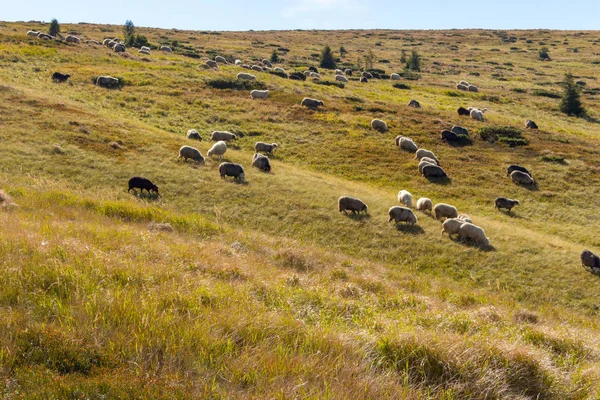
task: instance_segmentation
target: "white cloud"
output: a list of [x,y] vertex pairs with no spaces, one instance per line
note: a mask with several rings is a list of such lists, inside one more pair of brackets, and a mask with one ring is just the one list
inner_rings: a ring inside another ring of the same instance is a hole
[[333,12],[355,12],[364,11],[368,9],[357,0],[301,0],[298,4],[284,8],[281,15],[286,18],[292,18],[312,12],[319,11],[325,11],[330,10]]

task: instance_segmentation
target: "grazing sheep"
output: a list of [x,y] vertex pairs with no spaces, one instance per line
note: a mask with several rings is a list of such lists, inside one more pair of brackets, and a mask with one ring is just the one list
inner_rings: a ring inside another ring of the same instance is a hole
[[534,181],[532,177],[528,174],[521,171],[514,171],[509,175],[511,176],[511,180],[515,183],[529,185],[534,183]]
[[113,40],[109,38],[105,38],[107,39],[104,39],[103,43],[102,43],[103,45],[108,47],[108,44]]
[[223,141],[228,142],[237,139],[237,137],[235,134],[225,131],[213,131],[211,135],[211,141]]
[[398,194],[398,199],[399,203],[403,204],[409,208],[413,207],[412,206],[412,197],[411,193],[405,190],[401,190]]
[[190,146],[185,146],[185,145],[180,148],[179,153],[179,159],[183,158],[186,163],[188,158],[193,160],[197,162],[198,163],[204,163],[204,158],[201,154],[199,150]]
[[199,132],[198,133],[195,129],[191,129],[187,131],[187,138],[190,139],[202,141],[202,138]]
[[416,204],[416,209],[424,212],[428,210],[431,214],[433,206],[432,201],[428,198],[419,198],[419,199]]
[[526,123],[526,128],[531,129],[538,129],[538,128],[537,124],[533,121],[531,120],[527,120]]
[[338,199],[339,212],[343,212],[346,214],[348,213],[345,211],[350,211],[354,214],[356,213],[360,214],[361,210],[368,214],[368,208],[366,204],[359,199],[346,196],[343,196]]
[[489,240],[485,234],[484,230],[480,227],[470,223],[464,223],[460,228],[458,234],[458,238],[462,240],[470,240],[480,245],[485,246],[489,246]]
[[160,51],[167,52],[172,52],[172,51],[171,47],[167,46],[161,46],[160,49]]
[[416,152],[418,149],[417,145],[410,139],[403,136],[400,140],[400,145],[399,147],[410,152]]
[[241,66],[243,64],[241,60],[237,59],[236,59],[234,63],[236,66]]
[[502,209],[506,209],[509,213],[510,212],[512,208],[520,204],[519,200],[514,200],[502,197],[499,197],[495,199],[495,206],[498,210]]
[[482,111],[478,109],[472,109],[470,112],[470,114],[471,118],[479,121],[483,121],[483,111]]
[[52,80],[57,83],[65,82],[70,76],[70,74],[63,74],[59,72],[54,72],[52,76]]
[[310,77],[316,79],[321,79],[321,75],[317,73],[313,72],[311,72]]
[[471,85],[467,82],[462,80],[457,84],[462,85],[469,87],[467,86]]
[[457,84],[456,89],[463,91],[468,91],[468,86],[460,84]]
[[405,137],[401,135],[397,135],[399,136],[396,136],[395,140],[395,144],[396,146],[400,146],[400,140]]
[[213,155],[217,155],[219,160],[220,160],[225,153],[227,149],[227,144],[223,141],[218,141],[209,149],[207,153],[207,157],[209,157]]
[[437,165],[430,161],[420,161],[418,168],[419,174],[423,175],[423,168],[428,165],[433,165],[433,166]]
[[100,44],[98,41],[94,40],[88,40],[87,39],[86,44],[101,45]]
[[452,132],[458,135],[463,135],[468,136],[469,134],[467,129],[463,127],[454,125],[451,129]]
[[155,191],[160,197],[159,191],[157,186],[152,183],[149,179],[142,177],[131,177],[128,182],[128,192],[134,189],[134,194],[136,189],[140,189],[140,193],[146,190],[150,193],[151,191]]
[[469,92],[479,92],[479,90],[477,86],[473,85],[469,85],[467,88]]
[[416,155],[415,159],[421,159],[424,157],[426,157],[436,161],[436,165],[437,163],[439,166],[439,162],[437,158],[434,153],[428,150],[424,149],[421,148],[416,151]]
[[257,153],[253,155],[252,162],[251,166],[255,167],[264,172],[269,172],[271,171],[271,167],[269,158],[267,156]]
[[389,217],[388,223],[394,220],[396,224],[399,222],[406,222],[407,224],[414,225],[419,221],[416,216],[411,209],[405,207],[395,206],[390,208],[388,213]]
[[251,98],[254,99],[265,99],[267,98],[269,94],[269,90],[252,90],[250,93]]
[[27,32],[27,36],[33,36],[37,37],[38,36],[40,32],[35,31],[31,31],[31,30]]
[[276,67],[272,70],[275,72],[286,73],[284,69],[280,67]]
[[458,235],[460,228],[460,227],[466,222],[458,219],[450,218],[444,221],[442,227],[443,225],[443,228],[441,232],[441,234],[447,233],[451,239],[453,234]]
[[145,50],[150,51],[151,49],[147,46],[141,46],[140,50]]
[[253,65],[252,64],[251,69],[258,72],[262,72],[264,71],[263,67],[257,65]]
[[255,145],[255,151],[258,152],[271,153],[279,146],[275,143],[269,144],[262,142],[257,142]]
[[425,165],[422,169],[422,175],[427,178],[440,178],[447,177],[447,175],[444,170],[440,167],[435,165]]
[[251,69],[251,66],[244,64],[242,65],[241,66],[241,67],[247,69]]
[[149,55],[151,55],[151,52],[149,50],[141,49],[137,52],[140,54]]
[[514,171],[520,171],[525,173],[532,177],[532,174],[524,167],[517,165],[513,165],[515,164],[511,165],[507,168],[507,176],[511,174]]
[[390,79],[393,80],[400,80],[401,78],[399,74],[397,73],[393,73],[390,75]]
[[335,75],[342,75],[344,74],[342,70],[339,69],[335,69]]
[[256,80],[256,76],[248,73],[244,73],[242,72],[237,74],[237,79],[246,80]]
[[445,203],[439,203],[437,204],[436,204],[433,210],[434,210],[435,218],[438,220],[442,218],[457,218],[458,216],[458,212],[456,208],[455,207]]
[[217,62],[216,62],[213,60],[206,60],[205,64],[208,68],[215,69],[219,69]]
[[228,64],[227,60],[224,57],[220,56],[216,56],[214,61],[218,63],[227,64]]
[[361,76],[360,81],[362,83],[368,83],[368,79],[364,76]]
[[441,133],[441,139],[450,142],[454,142],[459,140],[459,138],[457,134],[451,131],[447,130],[443,130]]
[[338,81],[346,83],[348,82],[348,80],[345,76],[341,75],[336,75],[335,78],[336,81]]
[[378,119],[373,119],[371,122],[371,127],[376,130],[382,132],[382,133],[387,131],[388,130],[388,126],[387,123],[382,120]]
[[313,72],[318,73],[318,69],[316,67],[312,66],[308,67],[308,70]]
[[415,100],[410,100],[409,104],[407,105],[410,107],[417,108],[421,108],[421,106],[419,102]]
[[113,47],[113,51],[118,52],[116,53],[121,53],[126,51],[126,48],[124,44],[118,43]]
[[317,108],[320,106],[324,106],[324,102],[320,100],[313,99],[305,97],[301,102],[301,105],[310,108]]
[[468,215],[464,214],[459,214],[457,218],[456,216],[456,219],[461,220],[465,222],[472,223],[472,221]]
[[439,165],[438,161],[433,159],[429,157],[422,157],[420,160],[420,162],[422,162],[424,161],[429,163],[433,165]]
[[245,181],[245,175],[243,167],[239,164],[235,164],[230,162],[224,162],[219,165],[219,172],[222,179],[226,176],[231,176],[240,181]]
[[470,111],[462,107],[459,107],[457,111],[459,116],[468,116],[470,115]]
[[304,76],[309,77],[310,77],[313,72],[314,71],[307,70],[303,72]]
[[344,74],[348,76],[352,76],[353,71],[351,70],[353,69],[345,69],[344,72]]
[[263,65],[268,66],[266,67],[272,68],[272,64],[269,60],[265,59],[262,60]]
[[54,38],[51,35],[40,32],[38,35],[38,38],[46,40],[51,40]]
[[588,250],[584,250],[580,255],[582,266],[587,269],[596,274],[600,273],[600,257]]
[[112,40],[107,44],[107,48],[108,47],[112,49],[114,49],[115,45],[119,44],[118,43],[117,41],[113,40]]
[[65,42],[72,43],[81,43],[81,39],[75,36],[69,35],[65,37]]
[[364,77],[368,79],[372,79],[373,77],[374,76],[370,73],[365,71],[363,72],[362,72],[361,76]]
[[96,80],[96,85],[102,87],[106,88],[110,88],[117,87],[119,84],[119,80],[116,78],[109,76],[99,76]]

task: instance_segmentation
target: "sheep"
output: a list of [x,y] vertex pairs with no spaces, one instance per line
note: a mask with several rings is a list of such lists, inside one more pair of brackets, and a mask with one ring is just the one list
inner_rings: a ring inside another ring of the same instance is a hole
[[256,80],[256,76],[248,73],[247,73],[242,72],[237,74],[237,79],[246,80],[252,80],[252,81]]
[[596,274],[600,273],[600,257],[588,250],[584,250],[580,255],[582,266],[587,269]]
[[396,136],[395,140],[395,144],[396,146],[400,146],[400,140],[405,137],[401,135],[397,135],[399,136]]
[[339,69],[335,69],[335,75],[342,75],[344,74],[342,70]]
[[479,92],[479,90],[477,86],[473,85],[469,85],[467,88],[469,92]]
[[310,77],[316,79],[321,79],[321,75],[317,73],[313,72],[311,72]]
[[421,149],[423,148],[416,150],[416,155],[415,159],[421,159],[424,157],[430,158],[436,162],[436,164],[439,164],[438,160],[434,153],[425,149]]
[[527,120],[526,123],[526,128],[531,129],[538,129],[538,128],[537,124],[533,121],[531,120]]
[[209,149],[207,153],[207,157],[209,157],[213,155],[217,155],[219,160],[220,160],[225,153],[227,149],[227,144],[223,141],[218,141]]
[[96,85],[102,87],[107,88],[111,88],[115,87],[119,85],[119,80],[116,78],[109,76],[98,76],[96,80]]
[[421,106],[419,102],[415,100],[410,100],[409,104],[407,105],[410,107],[417,108],[421,108]]
[[237,137],[235,134],[225,131],[213,131],[211,135],[211,141],[223,141],[228,142],[237,139]]
[[241,60],[237,59],[236,59],[234,63],[236,66],[241,66],[243,64]]
[[38,36],[40,32],[35,31],[31,31],[31,30],[27,32],[27,36],[33,36],[37,37]]
[[52,76],[52,80],[57,83],[65,82],[71,75],[69,74],[63,74],[59,72],[54,72]]
[[439,165],[438,161],[433,159],[429,157],[424,157],[420,159],[420,162],[424,162],[424,161],[429,163],[433,165]]
[[275,72],[286,73],[284,69],[280,67],[276,67],[272,70]]
[[126,48],[124,44],[120,43],[118,43],[113,47],[113,51],[118,52],[116,53],[121,53],[126,51]]
[[195,129],[191,129],[187,131],[187,138],[190,139],[195,140],[202,141],[202,138],[199,132],[198,133]]
[[167,52],[172,52],[172,51],[171,47],[167,46],[164,46],[164,45],[160,47],[160,51]]
[[416,209],[423,212],[428,211],[431,213],[433,208],[432,201],[428,198],[426,198],[422,197],[424,198],[419,198],[419,199],[416,204]]
[[514,183],[523,184],[527,185],[534,184],[534,181],[532,177],[528,174],[521,171],[513,171],[510,175],[511,179]]
[[65,39],[65,42],[72,43],[81,43],[81,39],[75,36],[69,35],[67,35]]
[[519,200],[514,200],[502,197],[499,197],[495,199],[495,206],[498,210],[502,209],[506,209],[510,213],[511,209],[516,206],[520,204]]
[[451,133],[452,132],[458,135],[463,135],[468,136],[468,131],[466,128],[459,126],[454,125],[451,129]]
[[393,73],[390,75],[390,79],[393,80],[400,80],[401,78],[399,74],[397,73]]
[[427,178],[442,178],[447,177],[447,175],[444,170],[440,167],[435,165],[425,165],[422,169],[422,175]]
[[462,80],[457,84],[462,85],[469,87],[467,86],[471,85],[467,82]]
[[414,225],[419,221],[416,216],[411,209],[405,207],[395,206],[390,208],[388,213],[389,217],[388,223],[393,221],[397,224],[399,222],[406,222],[407,224]]
[[318,69],[316,67],[312,66],[308,67],[308,69],[309,71],[318,73]]
[[100,43],[98,41],[94,40],[90,40],[92,39],[88,40],[87,39],[86,44],[90,45],[94,44],[92,45],[100,45]]
[[514,171],[520,171],[525,173],[532,177],[533,175],[524,167],[518,165],[512,164],[507,169],[507,176],[508,176]]
[[115,45],[119,44],[118,43],[117,41],[113,40],[112,40],[107,44],[107,48],[108,47],[112,49],[114,49]]
[[303,71],[305,72],[303,73],[305,77],[310,77],[312,73],[313,72],[309,70],[305,70],[307,71]]
[[457,84],[456,87],[456,89],[463,91],[468,91],[468,86],[460,84]]
[[103,45],[108,47],[108,44],[113,40],[109,38],[105,38],[107,39],[104,39],[103,43],[102,43]]
[[472,109],[470,112],[470,114],[471,118],[479,121],[483,121],[483,111],[482,111],[478,109]]
[[224,162],[219,165],[219,172],[222,180],[227,176],[231,176],[240,181],[245,181],[245,175],[243,167],[241,165],[228,162]]
[[250,93],[250,97],[253,99],[265,99],[267,98],[269,94],[269,90],[252,90]]
[[437,204],[436,204],[433,210],[434,210],[434,214],[436,219],[439,220],[442,218],[457,218],[458,216],[458,212],[456,208],[456,207],[450,205],[445,203],[439,203]]
[[338,81],[346,83],[348,82],[348,80],[345,76],[341,75],[336,75],[335,78],[336,81]]
[[313,99],[305,97],[301,102],[301,105],[310,108],[317,108],[320,106],[324,106],[324,102],[320,100]]
[[454,142],[459,140],[459,138],[457,134],[451,131],[447,130],[443,130],[441,133],[441,139],[450,142]]
[[142,46],[141,45],[140,50],[145,50],[149,52],[150,52],[151,49],[147,46]]
[[266,67],[272,68],[272,64],[269,60],[265,59],[262,60],[263,65],[268,66]]
[[443,227],[441,234],[447,233],[451,239],[453,234],[459,235],[458,234],[461,226],[467,222],[458,219],[450,218],[444,221],[442,225]]
[[257,153],[255,153],[252,159],[252,166],[255,167],[264,172],[269,172],[271,171],[271,167],[269,158],[267,156]]
[[472,223],[472,221],[468,215],[464,214],[460,214],[455,218],[457,219],[465,222]]
[[418,170],[421,175],[423,174],[423,168],[428,165],[433,165],[433,166],[437,165],[429,161],[421,161],[418,166]]
[[224,57],[220,56],[216,56],[214,60],[215,62],[224,64],[228,64],[227,60]]
[[459,107],[457,111],[458,115],[461,116],[470,116],[470,111],[462,107]]
[[382,120],[378,119],[373,119],[371,122],[371,127],[376,130],[382,132],[382,133],[387,131],[388,130],[388,126],[387,123]]
[[464,223],[460,228],[458,234],[458,238],[464,241],[469,240],[473,241],[478,244],[484,246],[489,246],[489,240],[486,236],[484,230],[480,227],[470,223]]
[[363,83],[368,83],[368,81],[367,77],[363,76],[360,77],[360,82]]
[[217,62],[216,62],[213,60],[206,60],[205,64],[208,68],[215,69],[219,69]]
[[368,214],[368,208],[366,204],[359,199],[346,196],[343,196],[338,199],[338,204],[339,212],[343,212],[347,215],[347,211],[351,211],[353,215],[356,213],[360,214],[361,210]]
[[51,35],[40,32],[38,35],[38,38],[45,40],[51,40],[54,38]]
[[197,162],[198,163],[204,163],[204,158],[201,154],[199,150],[190,146],[185,145],[181,147],[179,151],[179,155],[178,159],[179,159],[183,158],[186,163],[188,158],[193,160]]
[[149,55],[151,55],[151,52],[149,50],[141,49],[137,52],[140,54]]
[[373,75],[370,73],[365,71],[363,72],[362,72],[361,76],[366,78],[369,79],[373,79]]
[[353,69],[345,69],[344,72],[344,74],[348,76],[352,76],[353,71],[351,70]]
[[252,65],[251,68],[253,70],[259,72],[264,72],[263,67],[256,65]]
[[132,190],[136,193],[135,189],[140,189],[140,193],[146,190],[150,193],[152,191],[156,192],[158,196],[160,196],[158,187],[154,184],[148,179],[143,177],[136,177],[129,178],[128,185],[128,193]]
[[256,142],[255,145],[255,151],[257,152],[261,152],[268,153],[272,154],[272,153],[276,147],[277,149],[278,145],[275,143],[269,144],[262,142]]
[[404,137],[400,139],[400,145],[399,147],[410,152],[416,152],[418,149],[417,145],[410,139],[405,137]]
[[398,199],[399,203],[403,204],[409,208],[413,207],[412,206],[412,197],[411,193],[405,190],[401,190],[398,194]]

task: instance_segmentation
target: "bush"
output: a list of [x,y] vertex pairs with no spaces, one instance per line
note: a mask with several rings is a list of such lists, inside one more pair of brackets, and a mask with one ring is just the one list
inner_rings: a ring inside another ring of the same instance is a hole
[[410,71],[405,71],[398,73],[401,77],[407,80],[419,80],[420,78],[420,74]]
[[282,78],[288,78],[288,76],[285,72],[279,71],[277,71],[271,70],[267,72],[269,73],[278,76]]
[[527,90],[522,88],[514,88],[510,90],[514,91],[512,92],[521,93],[527,93]]
[[182,55],[188,57],[197,59],[201,57],[201,55],[194,51],[187,51],[183,53],[182,54]]
[[329,86],[334,86],[338,87],[342,89],[345,88],[345,87],[344,83],[336,81],[318,80],[313,83]]
[[549,51],[547,47],[543,47],[543,48],[539,50],[538,56],[539,60],[550,60]]
[[552,92],[542,89],[535,89],[532,93],[533,95],[538,96],[551,98],[556,99],[561,98],[561,95],[557,93]]
[[220,89],[246,90],[250,90],[257,89],[262,90],[266,88],[266,86],[264,83],[257,81],[243,80],[239,80],[236,78],[213,78],[205,81],[207,85],[213,88]]
[[528,140],[522,137],[522,130],[517,128],[508,126],[490,126],[479,129],[479,134],[482,139],[491,143],[497,142],[507,144],[511,147],[520,146],[524,146],[528,144]]
[[298,78],[302,81],[304,81],[306,80],[306,76],[301,72],[293,72],[288,76],[290,77],[294,76]]
[[394,83],[393,86],[394,88],[406,90],[410,90],[412,88],[408,85],[403,83]]
[[412,50],[411,55],[411,56],[407,62],[406,67],[408,70],[417,71],[417,72],[421,70],[421,57],[417,52],[416,50]]
[[466,94],[462,93],[452,90],[448,90],[444,92],[444,94],[450,97],[464,97],[465,95]]

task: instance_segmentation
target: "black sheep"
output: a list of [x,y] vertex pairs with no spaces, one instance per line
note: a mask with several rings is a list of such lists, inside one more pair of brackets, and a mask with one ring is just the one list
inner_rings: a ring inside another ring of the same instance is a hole
[[52,80],[57,83],[65,82],[70,76],[70,74],[63,74],[59,72],[55,72],[52,76]]
[[469,110],[462,107],[459,107],[457,111],[459,116],[470,116],[470,112]]
[[507,212],[510,212],[512,208],[520,204],[521,203],[517,200],[508,199],[503,197],[497,197],[495,201],[495,208],[499,209],[505,209],[509,211]]
[[534,176],[525,168],[521,166],[517,165],[510,165],[507,169],[507,176],[511,174],[512,172],[516,171],[520,171],[525,173],[532,177]]
[[219,165],[219,172],[222,179],[226,176],[231,176],[240,181],[243,181],[245,178],[244,170],[241,165],[228,162],[224,162]]
[[150,193],[151,191],[155,191],[159,197],[160,196],[159,192],[158,187],[149,180],[149,179],[141,177],[133,177],[129,179],[128,185],[129,187],[128,192],[136,189],[140,189],[140,194],[145,189]]

